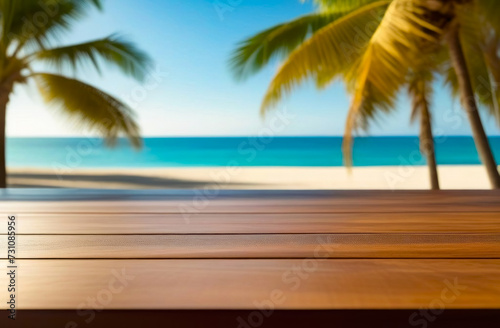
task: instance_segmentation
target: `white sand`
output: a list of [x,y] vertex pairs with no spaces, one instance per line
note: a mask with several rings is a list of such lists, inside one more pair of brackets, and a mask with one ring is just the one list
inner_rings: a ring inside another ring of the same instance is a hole
[[[254,168],[169,168],[135,169],[74,169],[58,177],[56,172],[49,169],[9,169],[9,187],[34,188],[54,187],[71,188],[124,189],[163,189],[208,188],[231,189],[390,189],[429,189],[429,183],[427,167],[416,167],[392,166],[390,167],[358,167],[351,170],[341,167],[315,168],[306,167]],[[485,169],[481,166],[440,166],[439,171],[441,185],[442,189],[490,189]]]

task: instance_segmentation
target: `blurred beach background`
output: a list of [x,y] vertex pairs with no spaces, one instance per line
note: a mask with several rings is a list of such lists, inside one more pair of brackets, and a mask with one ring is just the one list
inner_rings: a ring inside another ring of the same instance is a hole
[[[361,133],[354,143],[352,169],[343,166],[342,139],[351,98],[342,83],[334,83],[326,90],[317,90],[314,81],[306,82],[264,118],[258,115],[263,96],[281,62],[273,61],[244,83],[238,83],[230,67],[231,56],[242,41],[272,26],[316,12],[314,1],[266,0],[245,1],[209,0],[186,1],[182,0],[163,1],[103,0],[103,11],[92,9],[72,26],[71,32],[56,36],[57,44],[66,45],[109,36],[118,31],[151,56],[155,65],[141,83],[122,74],[119,69],[101,58],[97,60],[105,69],[103,74],[92,68],[92,63],[76,65],[78,78],[124,101],[134,113],[144,144],[143,149],[134,149],[124,137],[115,147],[110,149],[95,130],[79,129],[79,119],[67,120],[70,115],[44,104],[31,82],[24,88],[15,88],[7,110],[7,158],[8,186],[19,188],[65,188],[152,189],[156,188],[269,189],[428,189],[430,185],[426,160],[419,149],[420,124],[410,124],[411,100],[406,91],[401,93],[394,111],[376,118],[369,131]],[[430,104],[439,176],[442,189],[490,189],[488,177],[476,150],[467,116],[441,76],[437,76],[433,86],[435,91]],[[497,162],[500,162],[500,131],[494,117],[482,111],[484,126]],[[50,61],[34,64],[36,69],[62,72],[72,77],[75,73],[67,62],[56,70]]]
[[[63,187],[70,188],[144,189],[171,188],[175,189],[194,188],[245,189],[428,189],[429,185],[424,158],[419,151],[419,141],[417,137],[367,137],[356,139],[353,156],[354,166],[350,171],[343,166],[340,137],[269,137],[145,138],[143,149],[138,151],[131,148],[126,140],[122,139],[115,148],[108,148],[99,138],[14,138],[9,140],[8,166],[11,186],[26,188]],[[471,137],[455,137],[436,138],[437,156],[443,189],[489,189],[488,181]],[[491,137],[490,141],[498,160],[500,160],[500,137]]]

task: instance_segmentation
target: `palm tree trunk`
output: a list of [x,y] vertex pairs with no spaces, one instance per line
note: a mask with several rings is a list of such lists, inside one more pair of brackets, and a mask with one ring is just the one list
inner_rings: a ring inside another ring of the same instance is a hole
[[427,110],[423,110],[421,114],[421,150],[426,157],[430,176],[431,188],[433,190],[439,190],[440,186],[438,176],[437,163],[435,155],[434,138],[433,138],[430,114]]
[[6,115],[7,105],[9,98],[9,94],[4,91],[0,91],[0,188],[6,188],[7,186],[6,158]]
[[475,98],[471,80],[459,35],[459,25],[455,24],[451,27],[447,37],[451,59],[458,79],[461,95],[463,105],[465,108],[472,130],[476,147],[482,161],[486,167],[490,182],[493,189],[500,189],[500,175],[491,149],[479,115],[477,104]]

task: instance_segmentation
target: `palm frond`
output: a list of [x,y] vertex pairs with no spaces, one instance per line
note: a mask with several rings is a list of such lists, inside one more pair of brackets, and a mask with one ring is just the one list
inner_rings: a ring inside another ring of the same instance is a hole
[[40,51],[29,57],[32,60],[40,60],[45,61],[61,69],[68,64],[72,69],[76,70],[83,64],[89,62],[93,63],[97,70],[100,71],[99,59],[103,59],[106,64],[110,64],[117,67],[126,74],[139,80],[143,80],[147,72],[152,65],[152,59],[144,52],[137,47],[133,43],[115,35],[106,38],[85,43]]
[[394,0],[388,8],[380,24],[370,40],[365,52],[353,69],[346,73],[345,80],[353,97],[346,124],[343,147],[345,164],[348,166],[352,165],[352,151],[353,133],[360,129],[365,129],[368,125],[369,120],[376,116],[377,111],[386,111],[392,107],[399,91],[406,81],[409,70],[418,58],[423,44],[436,44],[441,30],[424,19],[425,10],[422,10],[422,0]]
[[[497,81],[495,74],[500,78],[500,67],[498,51],[500,44],[496,33],[492,33],[482,25],[476,23],[480,21],[480,17],[472,4],[460,6],[456,11],[457,19],[460,25],[459,33],[474,92],[479,104],[488,109],[490,114],[498,118],[500,124],[500,113],[498,104],[500,100],[500,91],[497,87]],[[446,83],[451,87],[453,97],[460,99],[460,95],[457,77],[454,70],[450,65],[446,75]]]
[[320,10],[328,12],[336,13],[349,12],[378,1],[376,0],[313,0],[319,6]]
[[100,10],[102,10],[103,9],[102,0],[91,0],[91,1],[94,5],[94,6]]
[[262,108],[263,113],[278,103],[284,95],[289,93],[295,87],[299,85],[308,78],[315,78],[328,70],[331,76],[336,76],[345,72],[351,68],[362,54],[374,32],[368,28],[380,23],[373,18],[373,12],[384,11],[390,1],[379,1],[348,14],[334,21],[318,31],[291,53],[287,60],[280,68],[270,85],[263,101]]
[[476,9],[479,15],[483,18],[482,23],[483,24],[487,22],[489,24],[497,31],[495,32],[500,34],[500,22],[499,18],[500,8],[500,1],[496,0],[475,0],[474,3]]
[[281,59],[287,56],[300,45],[304,42],[305,39],[327,25],[345,16],[347,12],[341,13],[316,13],[301,17],[293,21],[278,25],[264,31],[242,42],[234,53],[231,59],[231,67],[236,77],[242,79],[253,73],[257,72],[267,65],[271,59]]
[[497,120],[497,124],[500,125],[500,87],[499,89],[500,81],[500,35],[494,35],[491,39],[487,40],[484,56],[489,69],[490,85],[490,94],[493,95],[492,99],[492,103],[490,107],[493,113]]
[[2,35],[2,39],[6,49],[12,43],[16,44],[16,48],[35,46],[39,48],[44,48],[48,46],[51,39],[59,37],[62,32],[69,30],[73,21],[80,18],[87,13],[91,7],[102,8],[101,0],[24,0],[20,1],[4,0],[0,0],[0,7],[3,13],[8,13],[2,16],[2,22],[3,26]]
[[44,100],[49,104],[58,109],[73,122],[76,126],[94,131],[105,137],[110,145],[114,145],[121,133],[127,136],[134,147],[141,147],[140,131],[131,108],[119,100],[99,89],[77,80],[58,75],[43,73],[37,73],[30,76],[36,80],[36,82]]

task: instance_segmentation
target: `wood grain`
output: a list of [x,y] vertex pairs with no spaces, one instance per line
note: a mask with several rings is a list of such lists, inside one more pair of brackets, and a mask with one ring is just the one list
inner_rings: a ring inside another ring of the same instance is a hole
[[[244,234],[333,233],[425,233],[429,234],[452,233],[500,233],[500,212],[483,213],[469,212],[434,213],[405,213],[356,213],[334,214],[328,213],[250,214],[246,213],[230,214],[196,214],[187,219],[181,214],[83,214],[79,213],[57,214],[18,214],[18,234],[182,234]],[[0,215],[0,227],[6,227],[7,215]],[[5,230],[1,229],[0,234],[5,234]]]
[[0,212],[12,214],[45,213],[171,213],[190,215],[202,213],[359,213],[380,212],[385,213],[428,212],[432,213],[453,212],[500,212],[500,191],[464,191],[428,192],[406,191],[398,192],[384,191],[368,192],[352,191],[300,193],[296,192],[292,193],[260,192],[261,194],[253,192],[217,192],[213,194],[205,194],[201,190],[199,193],[174,195],[170,194],[156,196],[162,200],[143,199],[139,192],[137,198],[130,196],[123,200],[106,200],[103,196],[101,200],[57,201],[26,201],[10,200],[2,202]]
[[[105,309],[258,309],[259,305],[271,299],[280,301],[273,304],[276,309],[400,309],[439,308],[441,303],[447,309],[485,309],[498,308],[500,301],[500,260],[319,260],[315,262],[304,260],[43,260],[19,260],[19,280],[22,284],[19,300],[19,309],[70,309],[85,308],[94,309],[88,300],[102,300],[97,304]],[[115,277],[123,274],[134,278],[122,286]],[[7,276],[3,273],[0,277],[0,286],[7,285]],[[1,293],[0,308],[5,309],[4,293]],[[0,264],[4,268],[6,263],[3,259]]]
[[[273,303],[274,309],[408,309],[431,308],[462,309],[500,309],[500,191],[278,191],[222,191],[208,196],[202,191],[72,191],[0,190],[0,244],[6,244],[6,215],[17,215],[19,309],[39,310],[112,309],[255,309],[281,292],[280,302]],[[116,277],[123,270],[132,278],[121,288]],[[7,286],[8,276],[0,268],[0,286]],[[0,267],[7,268],[6,254],[0,249]],[[6,293],[0,293],[0,309],[6,309]],[[100,298],[98,308],[88,302]],[[452,289],[455,284],[462,285],[454,295]]]
[[[24,235],[18,237],[18,258],[29,259],[102,259],[110,258],[123,259],[134,258],[157,259],[180,258],[352,258],[500,258],[500,235],[428,235],[340,234],[319,234],[315,235],[289,234],[287,235],[162,235],[90,236],[50,236]],[[7,245],[7,236],[0,236],[0,245]],[[0,254],[1,258],[6,258],[6,251]]]
[[5,201],[31,201],[35,202],[58,201],[62,202],[69,201],[130,201],[134,200],[139,201],[186,200],[206,195],[210,198],[229,199],[292,199],[334,199],[351,198],[370,199],[391,196],[395,199],[426,197],[437,197],[447,200],[459,198],[463,200],[468,199],[474,201],[500,195],[500,191],[496,190],[399,190],[395,191],[383,190],[268,190],[212,190],[208,191],[192,189],[172,190],[104,190],[82,189],[2,189],[0,193],[0,197]]

